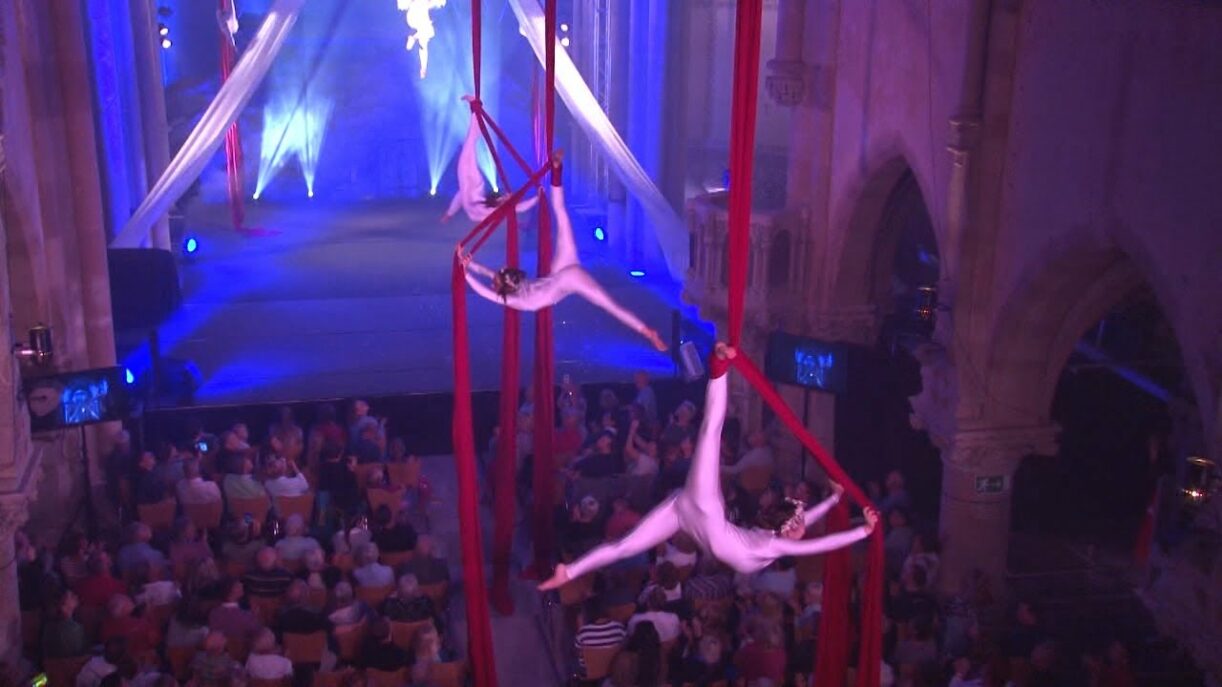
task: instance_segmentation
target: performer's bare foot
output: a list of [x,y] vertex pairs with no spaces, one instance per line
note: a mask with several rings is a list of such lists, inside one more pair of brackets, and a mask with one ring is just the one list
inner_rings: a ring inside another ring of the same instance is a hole
[[669,350],[668,346],[654,329],[647,329],[642,333],[659,352],[665,352]]
[[569,581],[569,577],[565,563],[558,563],[551,578],[538,585],[539,591],[548,591],[559,588]]
[[737,349],[722,342],[716,342],[714,352],[717,357],[724,360],[734,359],[737,354]]

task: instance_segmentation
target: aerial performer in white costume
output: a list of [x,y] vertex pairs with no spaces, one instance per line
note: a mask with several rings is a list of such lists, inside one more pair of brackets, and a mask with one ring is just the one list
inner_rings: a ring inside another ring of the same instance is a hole
[[230,0],[227,11],[218,10],[217,15],[218,22],[223,32],[227,37],[231,45],[236,47],[236,34],[239,29],[239,25],[237,17],[236,0]]
[[[495,210],[504,197],[486,190],[484,177],[478,166],[477,147],[481,132],[476,112],[472,112],[468,132],[458,159],[457,170],[458,189],[441,221],[446,222],[461,210],[465,212],[470,219],[478,223],[482,221]],[[527,212],[537,204],[538,199],[537,195],[533,195],[528,199],[519,203],[516,209],[518,213]],[[464,96],[463,99],[469,103],[473,101],[473,96]]]
[[[580,264],[570,219],[565,205],[563,188],[559,184],[560,152],[553,154],[552,164],[557,172],[552,176],[556,181],[550,188],[550,197],[556,218],[557,232],[555,250],[549,275],[531,280],[523,271],[509,267],[494,271],[472,260],[470,255],[463,252],[461,244],[456,249],[464,265],[467,282],[476,293],[488,300],[521,311],[534,311],[553,306],[569,295],[579,295],[608,313],[650,341],[657,350],[666,351],[668,347],[655,330],[647,326],[631,312],[616,302]],[[480,277],[488,279],[490,284],[481,281]]]
[[[709,379],[706,395],[705,410],[686,484],[647,514],[631,532],[618,541],[600,545],[570,564],[559,564],[551,578],[539,585],[540,590],[550,590],[610,564],[649,550],[681,531],[686,532],[707,552],[738,572],[749,573],[763,569],[780,557],[814,555],[841,548],[866,538],[876,525],[879,516],[872,508],[865,511],[865,525],[814,539],[803,539],[807,527],[824,516],[838,501],[843,490],[837,485],[833,495],[808,510],[799,500],[787,499],[760,516],[760,527],[742,528],[728,522],[721,490],[719,466],[722,428],[726,410],[727,374]],[[724,361],[736,356],[736,350],[718,342],[715,354]]]
[[418,45],[419,49],[420,73],[421,80],[426,77],[428,62],[428,43],[436,35],[430,15],[430,10],[442,8],[446,5],[446,0],[397,0],[398,9],[405,12],[406,23],[412,32],[408,37],[405,48],[409,52]]

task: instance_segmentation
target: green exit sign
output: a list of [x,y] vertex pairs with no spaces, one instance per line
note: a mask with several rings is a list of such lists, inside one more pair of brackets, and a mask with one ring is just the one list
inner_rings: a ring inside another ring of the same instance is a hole
[[1006,487],[1006,477],[1002,475],[994,476],[976,476],[975,481],[976,493],[989,494],[994,494],[1003,492]]

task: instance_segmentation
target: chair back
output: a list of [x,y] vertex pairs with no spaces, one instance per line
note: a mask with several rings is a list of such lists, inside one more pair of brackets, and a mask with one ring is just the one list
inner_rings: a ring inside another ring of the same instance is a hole
[[465,661],[453,661],[449,662],[435,663],[430,666],[428,679],[440,687],[463,687],[467,668]]
[[449,589],[449,582],[444,580],[443,581],[419,586],[421,593],[432,600],[435,609],[439,612],[443,611],[447,607],[449,597],[448,593]]
[[631,617],[636,613],[636,604],[632,602],[612,606],[607,608],[607,613],[608,617],[622,624],[626,624]]
[[246,638],[236,637],[232,637],[227,640],[226,647],[226,651],[232,659],[244,665],[250,653],[250,644]]
[[340,659],[347,662],[353,662],[359,658],[360,651],[366,632],[366,624],[362,622],[357,624],[337,627],[333,632],[338,649],[338,654]]
[[194,646],[175,646],[173,647],[167,647],[166,654],[173,675],[179,682],[183,682],[187,679],[191,663],[198,652],[198,647]]
[[772,468],[767,466],[748,467],[739,474],[739,483],[749,494],[756,495],[764,491],[769,485],[771,481],[773,472]]
[[391,463],[387,464],[387,473],[388,479],[392,484],[408,488],[412,488],[418,486],[422,462],[418,459],[404,462]]
[[173,499],[167,499],[158,503],[152,504],[141,504],[137,506],[139,520],[148,526],[155,532],[165,532],[171,529],[177,508],[177,502]]
[[237,560],[225,560],[223,564],[224,574],[230,577],[240,578],[245,575],[249,567],[245,562]]
[[247,683],[248,687],[287,687],[291,684],[288,678],[274,679],[267,679],[249,678]]
[[362,492],[366,491],[370,475],[374,472],[380,469],[385,470],[385,464],[378,462],[360,464],[356,465],[354,472],[359,488]]
[[412,560],[415,552],[410,551],[390,552],[381,552],[379,558],[381,563],[390,567],[396,569],[401,565]]
[[202,504],[182,504],[183,512],[195,525],[199,530],[215,530],[219,528],[222,519],[223,509],[223,504],[220,500]]
[[249,601],[252,611],[260,620],[266,626],[272,626],[281,607],[283,602],[283,597],[265,597],[255,596],[248,594],[247,597]]
[[367,587],[363,586],[356,589],[356,597],[366,605],[372,609],[379,609],[385,600],[395,589],[393,585],[387,585],[376,587]]
[[581,652],[585,668],[585,680],[600,680],[608,675],[612,661],[622,648],[618,645],[605,647],[582,647]]
[[262,498],[232,498],[228,500],[228,509],[231,516],[239,519],[248,514],[257,522],[261,523],[265,521],[270,507],[269,500],[266,497]]
[[355,562],[351,553],[337,553],[332,556],[331,564],[337,568],[346,575],[351,573],[355,566]]
[[432,624],[432,619],[426,619],[421,621],[410,622],[390,621],[392,640],[396,646],[411,652],[414,648],[414,641],[417,633],[423,628]]
[[402,687],[408,683],[408,676],[406,667],[395,671],[384,671],[370,668],[365,670],[365,675],[369,685],[373,687]]
[[340,687],[354,671],[350,669],[341,669],[343,670],[325,671],[319,671],[315,672],[312,687]]
[[44,659],[43,664],[47,677],[47,687],[74,687],[76,679],[82,668],[89,660],[90,656],[79,656],[77,657]]
[[299,496],[281,496],[276,499],[276,509],[280,518],[285,519],[293,515],[299,515],[305,523],[311,524],[314,506],[314,494],[310,492]]
[[283,637],[284,656],[295,664],[318,664],[322,662],[327,644],[327,637],[325,631],[319,631],[313,633],[303,634],[284,632]]
[[403,507],[403,492],[377,488],[372,488],[367,490],[367,497],[371,508],[371,512],[375,512],[379,507],[383,505],[387,506],[393,516],[397,516]]

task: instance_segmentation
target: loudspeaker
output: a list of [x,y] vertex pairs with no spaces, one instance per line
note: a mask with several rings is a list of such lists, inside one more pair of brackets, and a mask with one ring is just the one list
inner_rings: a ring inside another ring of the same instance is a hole
[[680,345],[679,350],[679,360],[684,379],[690,382],[704,377],[705,373],[705,369],[698,350],[696,346],[693,342],[689,341]]
[[112,313],[115,330],[155,328],[177,309],[181,302],[181,293],[174,256],[170,251],[156,249],[108,249],[108,260],[111,291]]

